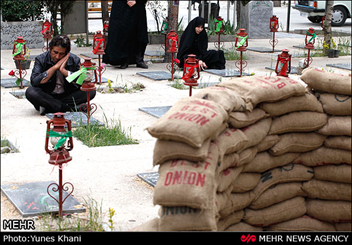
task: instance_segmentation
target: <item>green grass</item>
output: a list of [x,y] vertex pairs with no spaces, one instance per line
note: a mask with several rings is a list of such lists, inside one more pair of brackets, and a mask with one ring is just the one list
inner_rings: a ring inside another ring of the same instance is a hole
[[138,144],[138,141],[131,137],[131,127],[127,131],[122,127],[120,119],[115,123],[112,119],[110,125],[104,113],[105,121],[104,126],[100,126],[96,124],[90,124],[86,126],[79,127],[73,130],[73,136],[82,141],[86,145],[90,147],[110,146],[117,145]]

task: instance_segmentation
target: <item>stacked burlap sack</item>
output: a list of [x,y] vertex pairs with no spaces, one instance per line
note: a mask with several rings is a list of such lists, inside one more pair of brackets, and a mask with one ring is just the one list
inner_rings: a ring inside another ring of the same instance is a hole
[[[336,148],[340,143],[328,142],[330,137],[320,132],[329,124],[330,117],[313,92],[301,83],[289,78],[281,77],[241,77],[222,82],[215,87],[205,88],[192,97],[181,99],[162,117],[146,130],[157,139],[154,149],[153,165],[159,165],[159,179],[154,190],[154,205],[160,205],[159,217],[141,226],[135,230],[181,231],[250,231],[273,230],[337,230],[333,224],[351,221],[351,214],[340,210],[350,205],[351,193],[346,194],[347,186],[338,193],[349,196],[338,200],[331,198],[326,199],[327,191],[317,194],[309,191],[320,185],[320,181],[330,182],[335,185],[323,187],[331,189],[341,185],[348,185],[348,174],[350,189],[351,177],[351,162],[343,158],[328,166],[338,167],[326,177],[323,169],[319,170],[319,177],[315,177],[316,163],[312,164],[307,163],[310,154],[324,147],[350,152],[346,149]],[[320,202],[339,202],[333,205],[343,205],[338,209],[345,217],[344,221],[340,219],[328,220],[314,213],[324,205]],[[344,171],[340,166],[350,169],[340,177],[331,179],[334,174]]]

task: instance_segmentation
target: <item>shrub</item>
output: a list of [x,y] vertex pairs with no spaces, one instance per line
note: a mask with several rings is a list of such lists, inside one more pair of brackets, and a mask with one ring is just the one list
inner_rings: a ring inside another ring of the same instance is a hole
[[6,21],[25,21],[37,19],[44,19],[43,10],[44,5],[43,1],[20,0],[12,1],[14,0],[3,0],[1,4],[1,8],[3,20]]

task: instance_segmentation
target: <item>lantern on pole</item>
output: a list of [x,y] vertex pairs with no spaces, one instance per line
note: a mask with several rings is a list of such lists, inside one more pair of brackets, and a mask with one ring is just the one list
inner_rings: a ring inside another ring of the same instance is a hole
[[15,71],[14,74],[17,78],[16,84],[20,85],[21,90],[23,87],[23,79],[26,75],[27,73],[25,69],[22,70],[21,65],[21,61],[25,60],[26,48],[26,41],[20,36],[18,36],[16,40],[14,42],[13,49],[12,53],[13,59],[18,65],[18,70]]
[[273,51],[272,51],[274,54],[274,47],[277,45],[278,41],[279,40],[275,39],[275,34],[278,30],[279,25],[278,24],[278,17],[277,19],[276,15],[273,15],[270,19],[270,32],[274,33],[273,34],[273,39],[269,40],[269,42],[272,46],[273,47]]
[[305,49],[309,50],[308,51],[308,55],[304,62],[304,68],[306,68],[311,64],[313,60],[310,56],[310,50],[314,49],[314,45],[316,36],[314,29],[315,28],[308,28],[310,29],[306,32],[305,41]]
[[287,49],[283,49],[281,54],[278,54],[277,62],[275,70],[277,76],[282,76],[287,77],[291,70],[291,56],[288,52],[290,51]]
[[237,33],[235,41],[236,51],[240,51],[240,61],[236,60],[235,62],[235,66],[240,69],[240,76],[242,76],[242,72],[243,70],[247,65],[247,61],[244,61],[243,58],[243,52],[247,51],[246,47],[248,47],[248,34],[246,33],[244,28],[241,28],[239,32]]
[[222,45],[223,47],[223,43],[221,41],[220,35],[223,34],[224,30],[225,27],[223,22],[225,21],[219,16],[218,17],[214,19],[215,27],[215,33],[218,34],[218,41],[214,43],[215,47],[217,47],[219,51],[221,47]]
[[174,62],[174,54],[178,52],[179,43],[178,38],[178,34],[174,31],[176,30],[170,30],[170,31],[166,36],[166,51],[169,53],[171,53],[171,63],[167,64],[167,68],[171,73],[172,76],[171,79],[173,81],[175,69]]
[[[62,217],[62,208],[63,204],[67,198],[71,195],[74,189],[72,183],[68,182],[62,184],[62,176],[63,164],[66,164],[73,159],[72,158],[69,153],[73,148],[73,144],[71,126],[71,121],[64,118],[64,113],[58,112],[60,113],[55,113],[53,119],[47,121],[47,127],[45,143],[45,151],[50,155],[49,159],[49,163],[59,167],[59,184],[52,183],[47,187],[47,191],[48,195],[54,199],[58,203],[59,207],[59,216]],[[55,192],[59,192],[59,200],[50,194],[50,189]],[[68,191],[70,188],[71,190],[65,198],[63,198],[63,191]]]
[[50,38],[52,38],[53,32],[52,23],[48,21],[48,19],[46,19],[46,20],[42,25],[42,30],[41,32],[43,35],[44,40],[46,40],[46,47],[45,45],[42,49],[44,53],[44,50],[48,51],[49,47],[48,43]]
[[184,81],[184,85],[186,85],[190,87],[189,96],[192,96],[192,87],[194,86],[198,86],[197,80],[200,78],[200,74],[199,59],[196,59],[196,55],[190,54],[186,60],[185,58],[184,65],[183,74],[182,78]]
[[[90,92],[96,90],[95,84],[97,81],[97,73],[95,65],[95,63],[91,62],[91,58],[86,57],[84,62],[81,66],[81,70],[82,70],[86,71],[86,75],[85,75],[83,83],[80,89],[87,92],[87,105],[83,104],[80,106],[80,110],[87,115],[87,122],[89,125],[89,122],[91,115],[95,112],[97,108],[96,104],[92,103],[90,103]],[[94,82],[92,82],[93,80],[94,78]],[[85,113],[85,109],[86,107],[86,111]]]
[[93,37],[93,53],[98,55],[98,62],[99,62],[98,66],[99,80],[99,84],[101,84],[101,75],[105,72],[106,68],[106,67],[101,65],[101,55],[104,55],[106,46],[105,39],[104,35],[102,34],[100,30],[96,32],[96,33]]

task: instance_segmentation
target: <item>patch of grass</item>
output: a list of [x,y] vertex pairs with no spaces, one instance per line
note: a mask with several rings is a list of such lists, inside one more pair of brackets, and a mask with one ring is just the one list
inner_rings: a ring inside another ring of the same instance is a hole
[[[235,50],[237,49],[236,48],[233,43],[232,46],[233,47],[226,49],[225,47],[224,51],[224,55],[226,60],[240,60],[240,52]],[[246,52],[243,52],[243,57],[242,55],[243,60],[248,60],[249,58],[247,56]]]
[[[102,203],[99,204],[97,201],[89,197],[88,200],[84,199],[84,205],[87,211],[83,214],[79,214],[65,215],[62,217],[56,217],[51,214],[39,215],[39,230],[44,231],[69,231],[74,232],[93,231],[97,231],[99,232],[104,231],[103,224],[103,219],[104,215],[102,209]],[[110,228],[112,231],[113,225],[113,221],[112,219],[115,214],[110,212],[111,208],[109,208],[109,218]]]
[[96,124],[90,124],[86,126],[79,127],[73,130],[73,136],[80,140],[86,145],[90,147],[95,147],[117,145],[138,144],[138,141],[131,137],[131,127],[127,131],[122,127],[120,119],[116,124],[112,119],[110,125],[104,113],[105,122],[103,127]]

